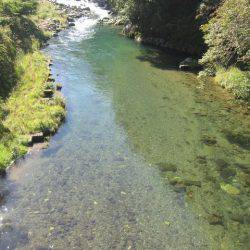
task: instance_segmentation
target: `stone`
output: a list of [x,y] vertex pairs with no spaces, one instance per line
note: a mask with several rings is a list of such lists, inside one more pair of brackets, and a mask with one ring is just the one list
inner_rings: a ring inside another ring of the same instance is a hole
[[45,98],[49,98],[53,97],[54,91],[51,89],[45,89],[44,92],[44,96]]
[[202,143],[203,143],[208,146],[211,146],[216,144],[217,142],[217,140],[213,137],[205,136],[201,139]]
[[1,169],[0,167],[0,177],[5,177],[6,175],[6,170],[5,169]]
[[237,213],[230,215],[230,219],[238,222],[242,224],[250,224],[250,214],[248,213]]
[[142,43],[143,42],[143,38],[141,36],[137,35],[135,38],[135,41],[138,43]]
[[38,132],[40,133],[33,134],[31,135],[32,139],[32,143],[40,143],[44,142],[44,136],[42,132]]
[[247,174],[250,174],[250,165],[247,164],[235,163],[234,166],[239,169],[243,172]]
[[223,179],[227,179],[236,175],[236,170],[231,167],[230,167],[220,170],[220,175]]
[[223,131],[227,139],[230,143],[235,144],[242,148],[249,150],[250,148],[250,131],[235,131],[225,130]]
[[74,18],[70,17],[67,18],[68,22],[74,22],[75,21]]
[[55,80],[50,74],[48,78],[47,81],[48,82],[52,82],[50,83],[55,82]]
[[198,163],[201,164],[207,164],[207,161],[206,156],[198,155],[197,158]]
[[182,187],[190,186],[194,186],[201,187],[201,181],[194,180],[182,179],[179,177],[174,177],[171,181],[170,179],[170,184],[177,186],[184,186]]
[[207,221],[208,221],[210,225],[223,225],[223,220],[222,216],[215,213],[213,214],[209,214],[207,217]]
[[201,187],[201,181],[193,180],[184,180],[183,182],[185,186],[194,186]]
[[62,89],[62,85],[58,83],[57,85],[56,83],[56,90],[60,91]]
[[238,195],[240,194],[240,190],[239,189],[235,187],[230,184],[226,184],[222,183],[223,184],[220,184],[222,190],[229,194],[230,195],[234,195],[232,196]]
[[219,170],[220,168],[220,170],[223,169],[224,169],[230,165],[224,160],[222,159],[216,159],[215,162]]
[[179,65],[179,69],[184,70],[192,70],[197,69],[201,66],[198,64],[198,60],[191,58],[186,58],[186,59],[182,61]]
[[86,8],[82,8],[82,10],[87,11],[91,11],[89,7],[84,7]]
[[177,168],[174,164],[170,163],[166,163],[163,162],[155,164],[160,168],[161,171],[166,172],[170,171],[171,172],[176,172],[177,170]]
[[6,223],[2,225],[1,228],[0,234],[7,233],[8,233],[14,230],[13,226],[9,223]]

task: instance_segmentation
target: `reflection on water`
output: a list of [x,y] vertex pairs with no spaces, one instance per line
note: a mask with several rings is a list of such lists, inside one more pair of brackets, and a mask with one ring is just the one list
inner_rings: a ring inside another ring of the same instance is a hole
[[54,39],[46,50],[54,59],[53,73],[63,85],[63,93],[66,97],[68,113],[66,122],[52,140],[48,149],[30,155],[10,172],[7,180],[0,180],[5,189],[10,191],[5,200],[0,213],[1,232],[0,237],[0,249],[56,249],[242,249],[247,248],[249,228],[249,175],[247,139],[248,115],[224,91],[210,84],[201,88],[193,74],[180,72],[174,67],[179,58],[159,55],[157,51],[142,47],[120,36],[119,31],[106,27],[100,28],[86,27],[89,36],[85,36],[84,29],[75,28],[61,33],[60,37]]

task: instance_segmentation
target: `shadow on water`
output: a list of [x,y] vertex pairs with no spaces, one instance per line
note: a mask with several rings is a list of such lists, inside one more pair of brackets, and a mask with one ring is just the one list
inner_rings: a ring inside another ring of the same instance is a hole
[[184,57],[179,55],[179,54],[174,55],[174,54],[171,55],[152,48],[145,48],[141,49],[141,55],[137,56],[137,59],[143,62],[150,62],[150,64],[154,67],[156,67],[165,70],[177,70],[180,62],[182,61]]

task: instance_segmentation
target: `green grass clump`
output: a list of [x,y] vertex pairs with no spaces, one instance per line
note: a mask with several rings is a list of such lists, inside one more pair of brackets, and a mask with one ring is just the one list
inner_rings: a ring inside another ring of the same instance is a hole
[[55,5],[45,0],[38,1],[34,0],[0,0],[0,170],[5,169],[12,161],[26,153],[30,142],[31,134],[38,132],[43,132],[47,135],[56,131],[65,116],[64,102],[62,98],[58,93],[54,93],[53,98],[44,98],[44,89],[54,89],[53,83],[47,82],[50,72],[47,59],[39,50],[42,44],[56,31],[55,26],[61,28],[65,26],[67,21],[66,15],[61,11],[56,9]]
[[4,115],[3,114],[2,122],[0,127],[1,131],[0,142],[0,168],[6,167],[10,162],[18,157],[23,155],[27,152],[30,135],[37,132],[47,132],[51,133],[55,132],[61,123],[65,116],[64,101],[59,95],[55,94],[53,98],[47,99],[43,97],[43,92],[47,85],[47,81],[50,71],[48,65],[48,61],[44,54],[36,50],[35,52],[24,55],[18,59],[17,64],[18,71],[21,74],[18,86],[16,86],[10,96],[2,106]]
[[230,67],[227,71],[223,68],[219,68],[216,73],[215,80],[223,87],[227,89],[233,93],[236,97],[240,99],[249,100],[250,98],[250,76],[249,71],[242,71],[239,69],[235,67]]

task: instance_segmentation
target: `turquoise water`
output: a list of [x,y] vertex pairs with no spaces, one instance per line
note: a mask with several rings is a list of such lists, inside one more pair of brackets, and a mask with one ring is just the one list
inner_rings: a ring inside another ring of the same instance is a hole
[[161,53],[156,50],[139,45],[121,36],[118,29],[107,27],[95,28],[82,33],[73,29],[61,33],[59,37],[51,40],[45,52],[51,55],[54,63],[52,67],[53,74],[63,86],[63,93],[66,99],[68,116],[65,123],[51,140],[49,147],[41,151],[34,151],[10,170],[6,180],[1,180],[1,184],[6,191],[6,198],[1,210],[1,220],[0,249],[248,249],[249,230],[249,148],[248,133],[249,119],[247,111],[233,100],[227,93],[212,83],[208,83],[204,86],[198,83],[195,74],[177,71],[177,66],[181,58]]

